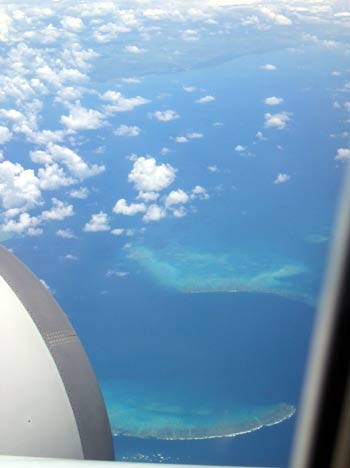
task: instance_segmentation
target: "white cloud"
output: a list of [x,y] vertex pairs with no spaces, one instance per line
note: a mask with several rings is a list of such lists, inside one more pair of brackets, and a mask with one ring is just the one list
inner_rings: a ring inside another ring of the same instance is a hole
[[207,96],[202,97],[195,101],[195,103],[201,104],[205,103],[209,103],[215,101],[215,97],[210,95],[205,95]]
[[3,208],[7,210],[13,208],[17,208],[21,210],[26,210],[39,205],[41,201],[40,181],[35,175],[33,169],[24,169],[22,165],[6,160],[0,163],[0,198]]
[[165,208],[155,204],[153,204],[148,207],[146,212],[144,216],[143,215],[143,220],[146,222],[154,221],[158,221],[166,216],[166,212]]
[[274,184],[279,184],[284,183],[290,180],[290,176],[284,173],[279,173],[274,181]]
[[28,132],[27,137],[28,141],[40,145],[46,145],[50,142],[59,142],[63,141],[65,134],[65,132],[60,130],[53,131],[45,129],[44,130],[37,132]]
[[125,47],[125,49],[128,53],[135,54],[135,55],[142,54],[144,51],[144,49],[142,49],[135,45],[129,45]]
[[170,151],[171,150],[167,147],[163,147],[160,152],[162,155],[165,155],[169,153]]
[[35,229],[38,224],[40,223],[40,219],[37,217],[31,217],[26,211],[25,213],[21,213],[17,221],[11,219],[6,222],[2,226],[2,230],[5,232],[12,232],[17,234],[21,234],[30,229]]
[[202,133],[194,132],[193,133],[189,133],[185,136],[187,136],[187,138],[192,139],[199,139],[203,138],[204,135]]
[[215,165],[211,165],[213,166],[208,166],[208,170],[212,173],[220,172],[219,171],[219,170],[217,166]]
[[4,126],[0,126],[0,144],[4,144],[11,140],[12,138],[12,134],[8,128]]
[[[31,236],[39,235],[42,234],[43,230],[39,228],[39,225],[46,221],[60,221],[74,214],[73,207],[53,197],[52,201],[53,205],[51,209],[43,211],[39,216],[30,216],[30,214],[26,212],[19,214],[18,220],[10,219],[6,219],[2,227],[3,232],[12,232],[17,234],[21,234],[25,233]],[[16,216],[19,213],[15,211],[12,214]]]
[[38,236],[43,234],[43,229],[41,228],[37,228],[29,227],[27,231],[27,235],[32,236]]
[[265,113],[264,117],[265,119],[265,127],[268,128],[272,128],[283,129],[285,128],[288,121],[290,120],[289,115],[287,112],[283,111],[284,112],[273,114],[269,113]]
[[111,113],[118,112],[123,112],[130,111],[139,106],[147,104],[151,102],[149,99],[144,98],[140,96],[129,98],[124,97],[121,92],[109,91],[105,92],[102,96],[103,101],[110,101],[111,104],[105,106],[106,111]]
[[56,190],[62,187],[71,185],[77,182],[76,180],[71,177],[67,176],[62,168],[58,166],[55,162],[54,164],[45,165],[45,168],[39,168],[38,173],[40,188],[43,190]]
[[198,185],[194,187],[191,192],[191,197],[192,199],[196,199],[196,198],[204,200],[209,198],[209,196],[205,188],[199,185]]
[[117,214],[120,214],[129,216],[133,216],[139,213],[142,213],[146,211],[146,205],[143,203],[132,203],[128,205],[125,199],[119,199],[116,203],[113,208],[113,212]]
[[338,160],[345,160],[350,159],[350,149],[346,148],[339,148],[338,150],[337,148],[337,153],[335,159]]
[[192,86],[183,86],[183,90],[188,93],[191,93],[196,91],[196,87]]
[[130,77],[128,78],[123,78],[120,80],[124,83],[129,84],[137,84],[141,83],[141,80],[137,78]]
[[121,228],[116,228],[112,230],[111,233],[112,234],[116,236],[120,236],[124,233],[125,229]]
[[39,150],[30,152],[30,157],[33,162],[40,164],[50,164],[57,162],[62,164],[67,167],[71,174],[81,180],[98,174],[104,171],[106,167],[94,165],[89,166],[82,158],[69,148],[54,144],[49,143],[45,151]]
[[109,269],[106,274],[106,275],[108,278],[113,277],[117,277],[121,278],[125,277],[129,275],[129,272],[121,271],[120,271]]
[[260,140],[263,141],[267,139],[263,134],[261,131],[258,131],[255,136]]
[[233,149],[237,152],[242,152],[246,150],[246,148],[244,146],[240,145],[235,145],[237,146]]
[[130,126],[123,124],[122,123],[114,132],[114,133],[116,136],[120,136],[135,137],[140,135],[141,129],[137,126]]
[[127,26],[122,24],[118,24],[114,22],[105,22],[94,31],[93,35],[95,39],[98,43],[106,43],[114,39],[120,34],[129,32],[132,30]]
[[59,121],[69,129],[73,131],[84,130],[94,130],[102,127],[105,123],[103,119],[103,114],[97,110],[84,108],[78,100],[74,105],[70,105],[69,109],[70,111],[69,115],[62,115]]
[[261,65],[261,69],[268,71],[273,71],[277,70],[277,67],[275,65],[271,64],[266,64],[262,66]]
[[187,212],[186,208],[184,206],[180,206],[172,211],[172,213],[175,217],[180,218],[186,216]]
[[58,198],[52,198],[52,201],[53,205],[51,209],[43,211],[40,216],[41,220],[57,220],[61,221],[67,217],[73,216],[74,214],[73,206],[66,203],[57,199]]
[[180,117],[180,116],[176,111],[168,109],[169,110],[161,111],[156,111],[152,113],[149,113],[149,118],[155,118],[155,119],[163,122],[167,122],[181,118]]
[[186,143],[188,142],[188,138],[184,136],[177,136],[176,138],[175,136],[175,141],[178,143]]
[[289,18],[284,15],[275,12],[273,9],[266,7],[261,6],[260,9],[261,13],[262,13],[274,24],[283,26],[292,24],[292,22]]
[[175,180],[176,174],[176,170],[169,164],[164,164],[164,163],[157,165],[155,158],[150,158],[140,157],[135,161],[132,169],[128,176],[128,180],[133,183],[136,189],[140,191],[151,192],[158,192],[168,187]]
[[283,103],[284,100],[285,99],[274,96],[270,96],[272,97],[267,97],[264,101],[265,104],[272,106],[278,105],[282,103]]
[[78,32],[82,30],[84,26],[84,24],[80,17],[76,17],[68,16],[63,18],[60,22],[63,28],[74,32]]
[[70,229],[60,229],[56,231],[56,236],[60,237],[64,239],[71,239],[76,238],[76,237]]
[[174,205],[182,204],[186,204],[189,200],[189,198],[188,194],[181,189],[177,189],[179,190],[172,191],[165,197],[164,202],[165,206],[168,208]]
[[80,188],[73,190],[69,193],[70,197],[82,200],[87,198],[89,194],[89,191],[87,187],[80,187]]
[[159,198],[159,194],[155,192],[148,192],[140,191],[137,197],[137,198],[142,200],[146,202],[153,201],[157,200]]
[[192,29],[188,29],[181,32],[181,38],[185,41],[191,42],[194,41],[198,41],[200,37],[198,31]]
[[110,230],[110,228],[107,214],[101,211],[100,212],[92,215],[91,218],[88,223],[86,223],[83,229],[86,232],[97,232],[106,231]]
[[74,255],[70,254],[68,254],[64,256],[64,259],[70,261],[77,261],[78,259],[78,257]]

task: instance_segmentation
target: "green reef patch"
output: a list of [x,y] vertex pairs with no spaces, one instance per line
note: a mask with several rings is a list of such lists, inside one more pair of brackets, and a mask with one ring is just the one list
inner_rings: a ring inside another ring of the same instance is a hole
[[131,247],[128,251],[129,258],[133,260],[159,284],[185,293],[232,292],[248,292],[273,294],[303,302],[312,306],[315,302],[315,295],[310,284],[308,271],[304,263],[269,255],[263,257],[252,252],[231,252],[223,254],[215,252],[202,252],[193,250],[167,249],[158,250],[147,247]]
[[195,398],[174,397],[167,392],[152,395],[143,389],[142,385],[138,388],[121,381],[114,381],[103,385],[103,389],[113,434],[143,438],[152,438],[170,440],[206,439],[210,438],[232,437],[258,430],[266,426],[274,425],[292,417],[295,412],[295,407],[284,403],[272,405],[254,405],[218,406],[217,401],[211,401],[199,395]]

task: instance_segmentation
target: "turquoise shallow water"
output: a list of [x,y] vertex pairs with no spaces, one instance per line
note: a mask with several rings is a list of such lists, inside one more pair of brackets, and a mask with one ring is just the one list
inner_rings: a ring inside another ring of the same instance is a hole
[[157,250],[145,247],[131,247],[129,251],[129,257],[138,263],[161,285],[186,293],[221,292],[249,292],[274,294],[302,301],[308,304],[315,304],[316,296],[303,284],[308,271],[306,266],[302,263],[288,259],[275,257],[271,255],[264,258],[251,252],[245,252],[241,250],[222,253],[206,252],[192,250],[168,249]]
[[163,382],[158,387],[155,381],[147,389],[144,382],[116,381],[105,383],[103,387],[110,418],[112,430],[115,435],[172,440],[203,439],[226,437],[233,437],[238,435],[255,431],[267,426],[277,424],[291,417],[295,411],[295,407],[284,403],[272,405],[246,406],[236,403],[236,406],[231,406],[227,401],[222,402],[213,396],[209,399],[198,390],[198,394],[191,397],[187,389],[176,389],[176,385],[167,387]]

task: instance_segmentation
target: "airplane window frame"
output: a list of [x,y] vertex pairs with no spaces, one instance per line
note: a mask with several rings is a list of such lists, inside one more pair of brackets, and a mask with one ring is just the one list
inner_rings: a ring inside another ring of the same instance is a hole
[[350,272],[350,170],[349,164],[345,172],[345,182],[338,214],[338,219],[329,260],[326,279],[321,298],[316,326],[304,382],[304,390],[300,414],[294,437],[294,446],[292,451],[291,468],[335,467],[340,468],[349,466],[350,456],[350,446],[348,436],[350,432],[350,302],[349,294]]

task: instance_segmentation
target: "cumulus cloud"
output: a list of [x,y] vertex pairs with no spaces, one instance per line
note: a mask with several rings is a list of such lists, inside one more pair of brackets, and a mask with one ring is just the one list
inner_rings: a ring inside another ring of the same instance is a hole
[[161,111],[157,111],[148,114],[149,118],[155,118],[155,119],[163,122],[167,122],[181,118],[180,117],[180,116],[176,111],[168,109],[169,110]]
[[279,173],[274,181],[274,184],[281,184],[286,182],[290,180],[290,176],[287,174],[283,173]]
[[275,65],[271,64],[266,64],[262,66],[261,65],[261,69],[268,71],[273,71],[277,70],[277,67]]
[[26,212],[20,214],[17,221],[12,219],[6,221],[2,226],[2,230],[5,232],[11,232],[17,234],[22,234],[26,231],[36,229],[41,220],[37,217],[31,216]]
[[54,164],[45,165],[45,168],[39,168],[38,173],[40,189],[45,190],[56,190],[62,187],[68,186],[73,184],[77,182],[74,178],[67,176],[63,169],[57,165],[59,164],[54,163]]
[[94,232],[109,231],[110,229],[108,218],[107,214],[102,211],[99,211],[101,212],[92,215],[90,220],[85,225],[83,229],[83,231],[88,232]]
[[158,221],[166,216],[166,212],[165,208],[156,204],[151,204],[153,205],[148,206],[147,210],[144,216],[143,215],[143,219],[145,222]]
[[338,150],[337,148],[337,153],[335,157],[336,160],[345,160],[350,159],[350,149],[346,148],[339,148]]
[[0,198],[3,208],[7,210],[9,209],[16,208],[20,210],[27,210],[39,205],[41,202],[41,197],[40,182],[32,169],[24,169],[22,165],[6,160],[0,163]]
[[82,30],[84,26],[83,21],[78,17],[77,17],[68,16],[63,18],[60,22],[63,28],[74,32],[78,32]]
[[137,198],[142,200],[146,202],[153,201],[157,200],[159,197],[159,193],[155,192],[148,192],[140,191],[137,197]]
[[144,51],[144,49],[142,49],[135,45],[129,45],[125,47],[125,49],[128,53],[135,54],[135,55],[142,54]]
[[76,237],[70,229],[60,229],[56,231],[56,236],[57,236],[63,239],[71,239],[76,238]]
[[77,199],[83,200],[87,198],[89,194],[89,191],[87,187],[80,187],[80,188],[73,190],[69,193],[70,197]]
[[192,86],[183,86],[183,90],[188,93],[192,93],[192,92],[196,91],[196,87]]
[[106,277],[110,278],[113,277],[123,278],[129,275],[129,272],[115,270],[109,269],[106,274]]
[[181,38],[185,41],[191,42],[194,41],[198,41],[200,37],[198,31],[191,29],[187,29],[181,32]]
[[205,103],[209,103],[215,101],[215,97],[210,95],[205,95],[207,96],[202,97],[195,101],[195,103],[201,104]]
[[177,136],[176,138],[175,136],[175,141],[178,143],[186,143],[188,142],[188,138],[184,136]]
[[292,22],[289,18],[284,15],[277,13],[272,9],[268,7],[261,6],[260,9],[261,13],[270,20],[274,24],[283,26],[292,24]]
[[197,185],[192,189],[191,194],[191,199],[195,199],[197,198],[203,200],[210,198],[205,188],[199,185]]
[[64,256],[64,259],[70,261],[77,261],[78,259],[78,257],[74,255],[70,254],[68,254]]
[[114,132],[114,133],[116,136],[120,136],[135,137],[140,135],[141,129],[137,126],[130,126],[123,124],[122,123]]
[[129,98],[124,97],[121,92],[109,91],[105,92],[102,96],[103,101],[109,101],[112,103],[105,106],[106,111],[111,113],[132,111],[136,107],[147,104],[151,102],[149,99],[144,98],[140,96]]
[[199,139],[203,138],[204,135],[202,133],[194,132],[193,133],[189,133],[185,136],[187,136],[187,138],[192,139]]
[[180,204],[186,204],[189,200],[190,198],[186,192],[181,189],[176,190],[172,191],[164,198],[164,203],[167,208]]
[[30,157],[33,162],[40,164],[52,164],[55,162],[62,164],[67,167],[71,174],[81,180],[98,174],[104,171],[106,167],[94,165],[89,166],[82,158],[69,148],[55,144],[49,143],[47,146],[45,151],[39,150],[30,152]]
[[73,205],[69,205],[69,204],[57,199],[58,198],[52,198],[52,203],[53,205],[51,209],[43,211],[40,216],[41,220],[56,220],[60,221],[66,218],[66,217],[70,217],[74,215]]
[[186,136],[178,136],[173,139],[178,143],[187,143],[189,140],[194,139],[199,139],[203,138],[204,135],[201,133],[197,132],[193,132],[191,133],[187,133]]
[[142,213],[146,211],[146,205],[143,203],[132,203],[128,205],[125,199],[119,199],[116,203],[113,208],[113,212],[117,214],[120,214],[129,216],[133,216],[139,213]]
[[283,129],[286,127],[287,123],[290,119],[289,114],[284,111],[280,113],[270,114],[272,113],[265,113],[264,117],[265,119],[265,128],[272,128]]
[[274,96],[270,96],[272,97],[267,97],[264,101],[265,104],[272,106],[278,105],[282,103],[283,103],[284,100],[285,99]]
[[236,145],[236,147],[234,148],[236,152],[241,152],[245,151],[246,148],[244,146],[240,145]]
[[187,212],[186,208],[183,206],[181,206],[174,209],[173,209],[172,213],[174,217],[181,218],[185,216],[186,216]]
[[213,166],[208,166],[208,168],[209,172],[214,173],[219,172],[219,170],[217,166],[215,165],[211,165]]
[[124,233],[125,229],[121,228],[116,228],[112,230],[111,229],[111,234],[115,235],[116,236],[120,236]]
[[0,144],[4,144],[11,140],[12,138],[12,134],[8,128],[4,126],[0,126]]
[[157,192],[166,188],[174,182],[176,175],[176,170],[169,164],[164,163],[157,165],[155,158],[151,158],[139,157],[134,163],[133,168],[128,176],[128,180],[135,185],[136,190],[147,192]]
[[263,141],[267,139],[263,134],[261,131],[258,131],[255,136],[261,141]]
[[17,220],[11,218],[11,219],[6,218],[5,222],[2,226],[2,230],[5,232],[12,232],[18,234],[25,234],[32,236],[42,234],[43,230],[38,226],[47,221],[60,221],[70,216],[73,216],[74,212],[72,205],[69,205],[53,197],[52,202],[52,208],[44,211],[39,216],[32,216],[26,212],[19,214]]
[[83,107],[79,101],[73,105],[71,105],[69,109],[70,111],[69,115],[64,115],[60,117],[60,122],[67,127],[70,131],[87,130],[94,130],[102,127],[105,123],[103,119],[104,115],[100,112],[94,109],[88,109]]

